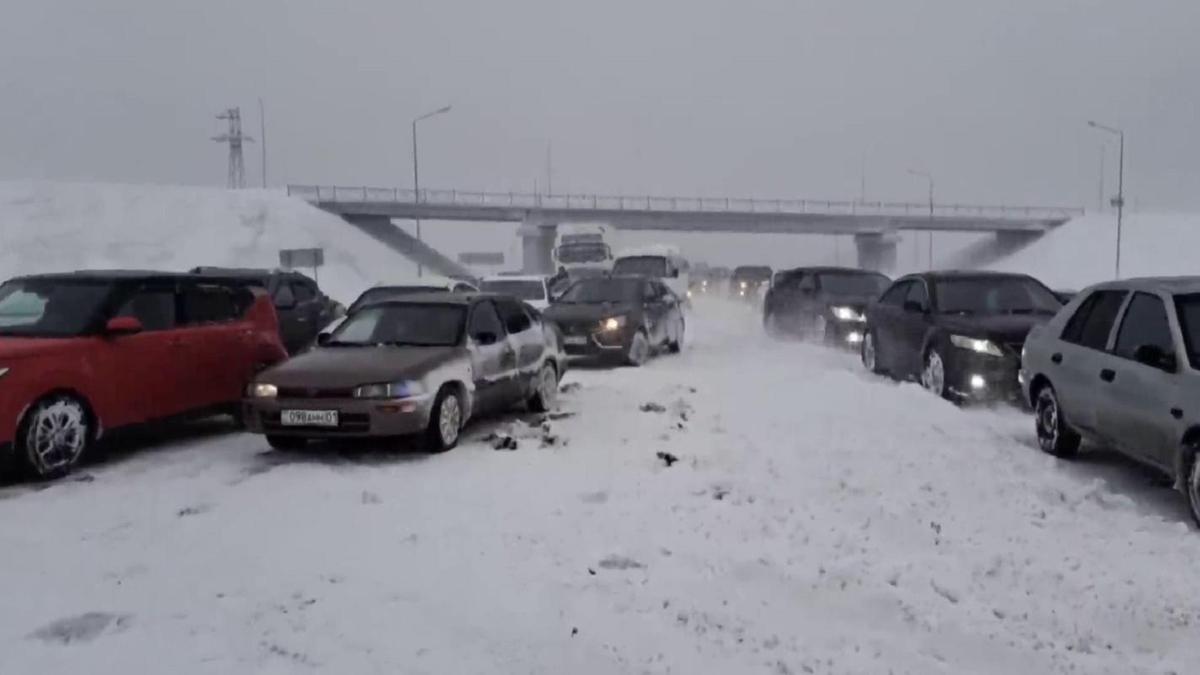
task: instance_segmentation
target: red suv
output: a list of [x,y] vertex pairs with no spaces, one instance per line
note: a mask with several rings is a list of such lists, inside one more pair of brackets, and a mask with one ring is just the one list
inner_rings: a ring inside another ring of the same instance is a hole
[[280,340],[276,313],[266,292],[193,275],[154,272],[86,271],[15,278],[0,286],[0,447],[35,477],[48,478],[66,473],[105,430],[196,412],[235,410],[245,387],[256,372],[287,358]]

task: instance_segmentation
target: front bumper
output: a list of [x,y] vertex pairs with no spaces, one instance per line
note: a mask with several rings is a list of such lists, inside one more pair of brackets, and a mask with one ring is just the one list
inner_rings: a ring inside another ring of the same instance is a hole
[[[267,399],[263,398],[243,399],[244,420],[248,431],[261,434],[309,438],[343,438],[400,436],[422,433],[428,426],[434,399],[432,393],[403,399]],[[338,412],[338,426],[288,426],[280,422],[284,410],[334,411]]]
[[849,321],[827,320],[825,340],[829,345],[852,350],[858,350],[863,340],[866,326],[865,321]]
[[980,401],[1019,401],[1022,397],[1022,389],[1019,381],[1020,359],[1013,355],[993,356],[957,348],[953,348],[946,356],[946,386],[953,395],[961,400]]
[[595,331],[577,332],[565,335],[563,341],[563,351],[570,357],[599,357],[624,354],[628,351],[634,333],[627,329],[609,332],[605,331]]

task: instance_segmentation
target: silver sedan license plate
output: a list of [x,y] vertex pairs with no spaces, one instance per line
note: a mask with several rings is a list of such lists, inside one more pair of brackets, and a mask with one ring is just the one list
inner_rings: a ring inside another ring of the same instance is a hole
[[338,412],[334,410],[283,410],[281,414],[281,425],[286,426],[303,426],[334,427],[338,426]]

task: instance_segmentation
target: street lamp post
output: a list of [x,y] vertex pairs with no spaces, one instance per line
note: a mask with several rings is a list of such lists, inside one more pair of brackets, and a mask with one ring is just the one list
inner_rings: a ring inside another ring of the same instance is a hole
[[1089,126],[1114,135],[1119,138],[1118,194],[1111,202],[1117,209],[1117,230],[1115,258],[1115,278],[1120,279],[1120,265],[1124,199],[1123,190],[1124,156],[1125,139],[1123,130],[1113,127],[1100,124],[1094,121],[1088,121]]
[[[930,226],[932,226],[934,215],[934,180],[931,173],[909,169],[908,173],[912,175],[925,178],[928,182],[928,195],[929,217]],[[928,252],[929,268],[932,270],[934,266],[933,261],[933,232],[931,228],[928,234]]]
[[[411,124],[412,134],[413,173],[414,195],[414,205],[419,204],[420,200],[417,132],[417,123],[421,121],[437,115],[446,113],[451,110],[451,106],[447,105],[434,111],[425,114],[413,119]],[[421,224],[420,217],[414,218],[416,226],[416,234],[418,241],[422,241]],[[423,276],[423,266],[418,260],[418,277]]]

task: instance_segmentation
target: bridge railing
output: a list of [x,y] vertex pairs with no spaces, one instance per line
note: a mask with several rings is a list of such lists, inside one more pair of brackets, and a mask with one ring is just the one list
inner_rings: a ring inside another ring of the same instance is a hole
[[[422,189],[419,194],[410,189],[355,186],[288,185],[288,194],[316,203],[367,204],[400,204],[457,207],[514,208],[536,210],[623,211],[819,214],[840,215],[888,215],[921,216],[930,214],[930,204],[917,202],[851,201],[841,200],[680,197],[585,194],[552,194]],[[1084,214],[1083,208],[1044,206],[1011,206],[944,203],[933,205],[933,216],[970,216],[1000,218],[1067,218]]]

